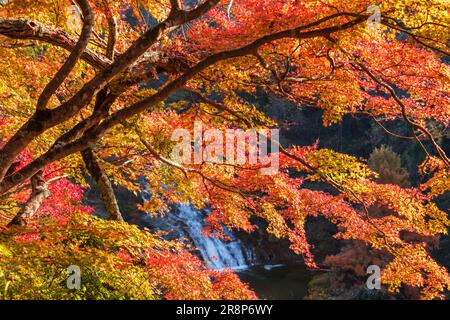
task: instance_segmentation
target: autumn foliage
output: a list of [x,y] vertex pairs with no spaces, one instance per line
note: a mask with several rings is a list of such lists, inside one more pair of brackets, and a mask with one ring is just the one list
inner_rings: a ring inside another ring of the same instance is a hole
[[[43,224],[31,226],[27,229],[11,230],[3,234],[0,249],[0,269],[2,273],[1,285],[4,290],[2,299],[28,299],[32,297],[36,299],[162,299],[252,299],[256,298],[253,292],[240,282],[239,278],[230,271],[221,272],[208,269],[197,257],[190,253],[179,242],[169,242],[156,235],[123,222],[107,222],[77,211],[68,219],[62,222],[53,218],[47,218]],[[83,272],[83,281],[82,290],[69,290],[66,284],[67,266],[78,265]]]
[[[382,282],[393,294],[406,286],[418,288],[423,299],[441,298],[450,287],[449,272],[432,258],[428,238],[438,239],[449,230],[448,212],[436,205],[435,199],[450,190],[450,160],[429,129],[430,120],[448,126],[450,117],[449,8],[448,0],[412,1],[379,0],[379,22],[368,26],[373,19],[373,1],[258,0],[154,1],[69,0],[9,1],[0,3],[0,224],[0,283],[5,298],[132,299],[252,299],[257,297],[234,273],[210,270],[180,242],[170,241],[122,221],[105,221],[91,216],[92,209],[82,204],[83,190],[89,186],[85,178],[90,175],[101,190],[111,217],[121,220],[111,185],[120,186],[138,194],[145,179],[153,197],[139,207],[153,216],[168,214],[171,203],[189,203],[199,209],[210,208],[207,232],[215,236],[223,236],[223,227],[251,232],[258,228],[252,221],[256,217],[267,221],[267,233],[279,239],[289,239],[293,251],[302,256],[309,267],[317,267],[304,227],[309,217],[324,217],[339,228],[336,238],[351,240],[383,256]],[[314,146],[282,145],[279,150],[280,168],[274,175],[260,175],[261,163],[244,165],[217,163],[181,164],[169,160],[175,143],[171,138],[175,129],[193,130],[195,121],[201,121],[205,129],[269,129],[282,125],[251,104],[251,98],[262,91],[294,103],[300,108],[321,108],[325,127],[341,121],[346,114],[368,116],[378,123],[394,119],[403,121],[410,129],[410,142],[418,145],[426,159],[417,168],[424,178],[420,186],[408,187],[382,181],[365,159]],[[80,265],[89,275],[83,293],[65,290],[63,269],[70,265]],[[331,263],[349,264],[341,255]],[[311,182],[327,187],[320,190],[309,187]]]

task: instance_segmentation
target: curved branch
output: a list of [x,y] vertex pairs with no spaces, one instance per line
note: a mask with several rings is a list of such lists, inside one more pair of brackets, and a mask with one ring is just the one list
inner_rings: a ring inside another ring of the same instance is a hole
[[265,44],[284,38],[292,38],[305,39],[328,35],[332,33],[351,28],[365,20],[361,17],[340,25],[315,30],[302,32],[302,30],[308,29],[316,25],[334,18],[346,14],[337,14],[329,17],[321,19],[313,23],[306,25],[265,36],[243,47],[233,50],[220,52],[212,55],[199,62],[194,66],[188,70],[182,75],[168,84],[157,93],[142,100],[126,108],[120,110],[107,119],[104,125],[111,126],[120,123],[121,120],[128,118],[144,110],[150,106],[169,97],[172,92],[184,86],[186,83],[200,72],[218,62],[252,54],[260,47]]
[[114,60],[115,52],[115,47],[117,40],[117,24],[115,19],[110,9],[109,4],[107,1],[103,1],[103,3],[106,9],[105,8],[105,13],[108,23],[108,40],[106,50],[106,55],[109,59]]
[[75,1],[81,9],[83,16],[83,25],[81,35],[78,41],[72,50],[69,56],[63,65],[49,83],[45,87],[38,99],[37,106],[37,110],[44,110],[46,107],[51,97],[69,75],[89,43],[94,23],[94,15],[88,1],[84,0],[75,0]]
[[[76,44],[76,38],[64,31],[52,28],[35,20],[23,19],[13,19],[0,17],[0,35],[4,36],[11,39],[20,40],[28,40],[41,41],[53,45],[71,52]],[[169,64],[168,60],[161,52],[149,51],[137,62],[142,65],[151,64],[167,72],[171,72],[172,68]],[[103,70],[111,64],[112,60],[103,55],[86,47],[80,58],[97,69]],[[0,46],[14,49],[25,45],[3,44]],[[27,47],[34,43],[25,43]],[[115,55],[120,55],[116,50]]]
[[192,173],[196,174],[200,176],[205,180],[209,181],[213,185],[218,188],[229,192],[236,193],[240,195],[245,198],[245,194],[240,190],[236,188],[218,180],[215,180],[206,175],[200,170],[187,167],[184,166],[171,160],[166,158],[157,152],[145,138],[143,137],[144,135],[139,128],[135,128],[135,131],[139,138],[142,144],[143,144],[153,157],[162,162],[183,172],[183,173],[188,180],[188,173]]
[[325,38],[337,46],[341,51],[349,57],[350,61],[359,67],[363,71],[376,83],[388,91],[391,96],[394,100],[400,107],[402,116],[405,121],[411,128],[415,138],[424,150],[424,151],[428,156],[428,153],[422,143],[418,137],[415,133],[415,130],[421,131],[430,141],[434,149],[438,153],[439,157],[447,167],[450,167],[450,160],[447,156],[445,152],[439,145],[436,141],[431,133],[423,126],[408,117],[406,106],[397,94],[395,90],[386,82],[382,79],[378,78],[371,70],[354,55],[348,52],[338,44],[336,40],[330,37]]
[[47,186],[48,186],[47,182],[43,179],[43,171],[41,170],[36,173],[31,179],[32,191],[30,196],[22,208],[8,225],[8,227],[15,225],[18,226],[24,226],[28,224],[41,206],[44,200],[50,196],[50,193]]
[[[76,39],[68,33],[64,31],[52,28],[37,21],[26,19],[19,19],[1,18],[0,16],[0,35],[13,39],[42,41],[51,44],[69,51],[73,50],[76,44]],[[88,48],[85,48],[81,55],[81,59],[82,59],[97,69],[104,69],[112,62],[104,56]]]
[[217,4],[220,0],[207,0],[194,9],[187,11],[183,10],[179,11],[173,11],[167,19],[145,33],[135,42],[127,50],[105,69],[88,82],[73,96],[67,101],[56,108],[51,110],[37,110],[35,114],[24,124],[4,146],[0,153],[0,180],[2,180],[11,163],[19,153],[25,149],[27,145],[37,137],[47,130],[57,125],[66,121],[75,115],[91,101],[96,92],[102,89],[117,75],[121,73],[136,62],[149,48],[168,32],[180,25],[200,17]]
[[87,130],[80,139],[64,144],[59,144],[54,146],[47,152],[11,176],[5,177],[0,186],[0,194],[4,193],[25,179],[29,178],[46,164],[59,160],[73,153],[79,152],[85,149],[87,145],[93,143],[103,136],[107,130],[114,126],[156,104],[166,99],[175,91],[183,86],[200,72],[214,64],[221,61],[251,54],[258,48],[263,45],[273,41],[285,38],[294,38],[305,39],[328,35],[340,31],[350,28],[364,21],[363,17],[357,18],[349,22],[334,26],[325,28],[301,32],[324,22],[347,14],[343,13],[330,16],[319,20],[313,23],[265,36],[243,47],[228,51],[219,52],[208,57],[198,63],[176,79],[172,81],[155,94],[144,99],[126,108],[120,110],[105,119],[102,123]]
[[381,121],[376,118],[376,116],[368,112],[361,112],[358,114],[361,114],[365,115],[374,120],[375,124],[377,124],[383,131],[392,136],[397,138],[409,140],[413,140],[416,138],[413,136],[407,136],[401,135],[391,131],[382,124]]

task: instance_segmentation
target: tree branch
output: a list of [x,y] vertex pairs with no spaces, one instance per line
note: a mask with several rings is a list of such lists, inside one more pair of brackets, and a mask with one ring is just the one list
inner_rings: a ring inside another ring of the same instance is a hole
[[37,110],[44,110],[46,107],[51,97],[68,76],[85,50],[90,40],[94,22],[94,15],[88,1],[84,0],[75,0],[75,1],[81,9],[83,16],[83,26],[80,38],[72,50],[69,56],[63,65],[49,83],[45,87],[38,99],[37,106]]
[[421,146],[426,154],[429,155],[426,149],[416,134],[414,130],[418,130],[424,134],[430,141],[434,149],[440,158],[446,166],[450,168],[450,160],[447,156],[445,152],[439,145],[436,141],[431,133],[423,126],[408,117],[407,108],[403,102],[392,87],[382,79],[378,78],[371,70],[354,55],[348,52],[337,43],[337,41],[329,37],[326,37],[329,41],[338,46],[339,49],[350,58],[352,62],[356,65],[363,71],[375,82],[382,87],[386,89],[394,100],[400,107],[402,116],[405,121],[411,128],[413,132],[414,136],[417,141]]
[[89,147],[82,151],[81,154],[87,170],[95,182],[100,191],[102,199],[110,220],[119,221],[124,221],[121,213],[113,190],[112,185],[107,175],[105,174],[97,160],[95,155],[91,147]]
[[173,15],[169,15],[167,19],[145,33],[135,42],[127,50],[105,69],[82,87],[77,93],[66,102],[54,109],[50,110],[37,110],[30,120],[22,126],[10,140],[6,143],[1,152],[0,157],[0,180],[2,180],[11,163],[18,154],[25,149],[28,144],[45,131],[69,119],[75,115],[92,100],[94,94],[101,89],[118,74],[124,71],[131,65],[137,61],[139,57],[143,55],[149,47],[159,40],[164,34],[179,25],[198,18],[219,2],[219,0],[207,0],[195,9],[188,11],[180,11]]
[[87,145],[93,143],[104,135],[108,129],[137,114],[165,99],[171,95],[174,91],[182,87],[191,79],[203,70],[216,63],[225,60],[252,54],[254,50],[267,43],[284,38],[292,38],[307,39],[326,35],[350,28],[364,21],[363,16],[343,24],[325,28],[302,32],[302,30],[309,29],[322,23],[340,16],[344,16],[346,13],[340,13],[319,20],[310,24],[268,35],[257,40],[248,45],[234,50],[219,52],[208,57],[198,63],[176,79],[172,81],[155,94],[144,99],[126,108],[120,110],[108,117],[101,123],[97,126],[91,128],[85,132],[81,138],[65,145],[59,145],[52,148],[47,152],[13,175],[5,178],[0,185],[0,195],[19,183],[23,179],[31,177],[34,173],[46,164],[63,158],[71,154],[85,149]]
[[40,170],[31,178],[32,191],[30,197],[19,212],[8,225],[8,227],[15,225],[18,226],[23,226],[28,225],[31,220],[35,214],[42,204],[43,201],[50,196],[47,184],[42,176],[43,172],[44,171]]
[[[31,40],[42,41],[51,44],[69,51],[72,51],[76,43],[76,39],[65,31],[54,29],[39,22],[34,20],[24,19],[13,19],[0,17],[0,35],[2,35],[12,39]],[[102,55],[97,53],[87,47],[82,54],[81,59],[98,69],[104,69],[112,62]]]
[[114,59],[115,51],[115,47],[117,40],[117,24],[109,6],[109,3],[105,0],[103,2],[103,3],[105,7],[105,13],[108,23],[108,39],[106,51],[106,55],[109,59],[113,61]]

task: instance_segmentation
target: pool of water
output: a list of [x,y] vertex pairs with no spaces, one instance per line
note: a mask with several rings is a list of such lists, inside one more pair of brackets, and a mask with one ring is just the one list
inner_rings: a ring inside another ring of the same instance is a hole
[[274,300],[280,299],[285,300],[302,300],[308,293],[308,284],[315,272],[310,271],[303,265],[275,265],[273,266],[252,266],[245,270],[236,270],[241,280],[249,284],[251,288],[255,291],[259,298],[263,299]]

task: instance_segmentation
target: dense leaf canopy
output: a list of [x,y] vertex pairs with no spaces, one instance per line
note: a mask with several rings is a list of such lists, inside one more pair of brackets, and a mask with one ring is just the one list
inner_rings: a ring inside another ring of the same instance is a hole
[[[91,210],[81,204],[87,170],[97,183],[105,187],[104,199],[108,200],[108,180],[138,194],[145,178],[153,197],[141,207],[151,214],[166,214],[169,203],[189,203],[198,208],[211,207],[208,232],[220,236],[223,226],[250,232],[256,228],[251,217],[260,217],[268,222],[267,232],[279,239],[290,239],[292,249],[311,267],[316,267],[304,229],[307,217],[323,216],[340,228],[336,237],[361,241],[374,250],[384,251],[389,258],[382,274],[382,282],[395,292],[405,285],[420,288],[424,299],[438,298],[450,285],[449,272],[433,260],[426,241],[411,241],[402,236],[407,231],[420,239],[437,238],[448,231],[448,215],[432,201],[450,188],[450,160],[427,126],[431,120],[447,127],[450,119],[449,0],[378,0],[379,22],[373,25],[373,1],[359,0],[240,0],[172,1],[162,0],[9,0],[0,3],[0,220],[3,227],[0,269],[6,298],[30,297],[33,286],[46,288],[38,297],[107,298],[254,298],[254,294],[231,273],[211,272],[180,246],[120,221],[102,221],[88,216]],[[366,114],[378,122],[399,118],[410,128],[411,142],[420,145],[426,159],[419,169],[426,178],[419,187],[407,188],[381,182],[363,159],[314,146],[279,146],[280,169],[273,175],[260,175],[261,164],[175,163],[169,159],[175,143],[170,136],[181,127],[193,133],[195,121],[201,121],[205,129],[263,129],[279,127],[278,123],[253,105],[250,98],[262,91],[283,98],[303,108],[322,108],[324,126],[340,122],[346,114]],[[73,264],[91,267],[92,281],[83,294],[57,291],[55,284],[61,283],[60,267]],[[328,192],[306,187],[311,180],[329,185]],[[387,214],[371,216],[372,208],[380,208]],[[99,271],[111,272],[113,276],[104,281]],[[55,274],[54,282],[46,283],[48,274]],[[160,272],[161,265],[170,266],[170,272]],[[93,168],[101,170],[97,179]]]

